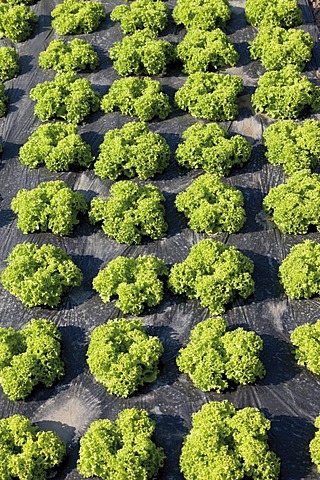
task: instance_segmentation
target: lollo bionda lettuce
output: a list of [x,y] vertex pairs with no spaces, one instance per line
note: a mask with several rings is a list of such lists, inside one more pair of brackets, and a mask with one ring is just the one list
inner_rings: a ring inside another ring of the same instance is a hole
[[13,199],[11,203],[11,207],[14,213],[18,214],[18,221],[17,226],[25,234],[37,231],[44,232],[50,230],[55,234],[60,235],[67,235],[72,232],[74,226],[79,223],[78,215],[86,213],[87,209],[87,204],[82,194],[74,191],[65,184],[65,182],[56,180],[58,181],[43,182],[37,187],[31,190],[21,189]]
[[280,460],[270,449],[268,443],[268,432],[272,424],[258,408],[250,407],[236,410],[233,404],[227,400],[219,402],[212,401],[206,404],[197,412],[192,415],[192,428],[189,434],[184,438],[180,459],[180,469],[186,480],[239,480],[252,477],[256,480],[278,480],[280,472]]
[[164,294],[164,279],[168,275],[168,271],[164,261],[152,255],[141,255],[136,258],[119,256],[110,262],[104,269],[100,270],[98,274],[93,280],[93,287],[99,294],[102,301],[106,303],[111,301],[114,298],[118,298],[116,305],[123,313],[137,315],[141,314],[146,307],[154,307],[160,303]]
[[0,363],[0,383],[5,394],[12,400],[18,400],[23,399],[30,394],[36,385],[42,384],[46,387],[51,387],[64,373],[64,364],[60,357],[61,351],[61,335],[57,327],[52,321],[44,319],[33,319],[19,330],[9,327],[0,327],[0,346],[1,350]]
[[142,409],[132,408],[122,410],[115,421],[104,419],[94,421],[80,441],[79,459],[77,465],[79,473],[85,478],[96,476],[103,480],[132,479],[150,480],[156,477],[159,468],[163,466],[165,457],[164,451],[153,442],[152,438],[155,428],[155,421],[151,420],[147,411]]
[[80,285],[83,279],[83,275],[81,271],[74,263],[64,250],[58,247],[48,244],[43,245],[39,247],[35,244],[28,242],[15,246],[5,261],[9,264],[3,271],[1,275],[1,282],[4,288],[19,299],[26,307],[43,306],[56,307],[60,302],[63,296],[69,288]]
[[232,384],[240,384],[244,385],[252,383],[264,376],[265,370],[259,356],[263,348],[263,341],[255,332],[247,331],[240,327],[233,330],[228,330],[225,320],[219,316],[199,322],[191,331],[188,344],[180,350],[176,361],[180,371],[188,374],[196,387],[204,391],[213,390],[220,393]]
[[4,480],[16,479],[23,480],[44,480],[52,475],[52,469],[61,463],[66,453],[66,445],[54,431],[44,431],[34,424],[26,417],[22,415],[17,414],[0,420],[0,478]]
[[228,246],[221,242],[215,241],[211,239],[206,239],[200,241],[192,247],[188,256],[183,262],[174,264],[171,269],[168,284],[172,291],[176,294],[184,294],[189,298],[194,298],[199,299],[200,303],[203,307],[208,307],[212,314],[222,314],[225,310],[225,306],[233,300],[238,294],[245,299],[254,292],[255,285],[252,276],[254,265],[252,261],[233,246]]
[[171,153],[169,145],[162,136],[149,130],[148,125],[144,122],[129,122],[122,127],[110,130],[105,134],[103,143],[99,147],[100,152],[94,166],[95,173],[104,181],[107,177],[111,180],[117,180],[119,176],[123,175],[130,178],[137,176],[142,180],[145,180],[163,172],[169,164]]
[[141,319],[110,319],[106,324],[100,325],[93,330],[90,335],[90,342],[87,353],[87,361],[90,371],[94,376],[96,380],[104,385],[110,394],[120,396],[125,398],[134,393],[142,385],[155,381],[159,372],[158,366],[159,360],[163,352],[163,347],[159,337],[148,335]]

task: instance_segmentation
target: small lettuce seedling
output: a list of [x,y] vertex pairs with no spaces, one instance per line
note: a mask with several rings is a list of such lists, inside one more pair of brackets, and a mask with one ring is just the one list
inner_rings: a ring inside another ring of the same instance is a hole
[[7,3],[13,5],[22,4],[27,5],[31,5],[35,3],[36,3],[37,0],[5,0],[4,4],[5,3]]
[[291,342],[295,348],[293,352],[298,364],[305,367],[312,372],[320,376],[320,319],[314,324],[307,323],[297,327],[293,331],[290,337]]
[[316,417],[314,425],[317,430],[316,430],[314,438],[311,441],[309,445],[309,449],[311,458],[311,461],[316,464],[318,472],[320,473],[320,416]]
[[5,93],[5,88],[3,84],[1,82],[0,85],[0,118],[4,116],[5,115],[7,110],[8,98],[6,94]]

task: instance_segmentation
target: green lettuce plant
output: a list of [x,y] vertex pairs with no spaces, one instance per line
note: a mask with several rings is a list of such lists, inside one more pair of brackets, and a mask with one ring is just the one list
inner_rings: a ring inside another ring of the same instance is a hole
[[117,5],[112,11],[110,17],[112,21],[120,21],[122,31],[126,34],[132,34],[139,30],[145,30],[155,37],[167,27],[169,9],[166,3],[160,0],[135,0],[128,4]]
[[93,287],[99,294],[102,301],[106,303],[117,297],[116,305],[123,313],[128,314],[139,315],[143,311],[145,307],[152,307],[158,305],[162,300],[164,293],[164,283],[163,278],[169,274],[163,260],[151,255],[146,255],[135,258],[119,256],[110,262],[107,267],[101,270],[93,280]]
[[292,299],[311,298],[312,296],[320,294],[320,244],[310,240],[306,240],[301,244],[296,245],[291,248],[290,252],[283,261],[279,268],[279,279],[284,288],[286,294]]
[[50,470],[61,463],[66,453],[66,446],[56,433],[52,431],[42,431],[37,426],[32,424],[25,416],[17,414],[0,420],[0,478],[3,480],[17,479],[22,480],[45,480],[50,474]]
[[8,3],[12,5],[22,4],[27,5],[31,5],[35,3],[36,3],[37,0],[2,0],[3,3]]
[[302,24],[302,12],[298,6],[297,0],[246,0],[245,7],[245,13],[248,23],[256,27],[271,26],[278,26],[286,28],[296,26]]
[[[16,51],[14,47],[0,47],[0,81],[3,82],[11,79],[17,75],[20,71],[20,67],[18,61],[19,56]],[[1,9],[1,4],[0,7]]]
[[51,171],[56,172],[69,170],[71,166],[87,168],[93,160],[90,146],[83,141],[78,133],[78,127],[74,125],[61,122],[55,122],[57,123],[40,125],[36,131],[31,135],[26,143],[20,148],[19,155],[19,160],[21,164],[33,168],[38,168],[45,165]]
[[155,381],[159,372],[158,366],[159,360],[163,352],[163,347],[159,338],[154,336],[149,336],[146,332],[142,320],[136,319],[132,320],[122,319],[108,320],[106,324],[96,327],[92,332],[90,336],[90,342],[87,353],[87,361],[90,371],[94,376],[96,380],[104,385],[110,394],[123,397],[127,397],[135,392],[139,386]]
[[304,366],[312,372],[319,375],[320,373],[320,319],[313,326],[309,323],[296,327],[290,337],[291,342],[295,348],[293,353],[298,364]]
[[1,280],[3,287],[13,295],[20,299],[23,304],[27,307],[46,305],[50,307],[56,307],[59,303],[63,295],[69,288],[80,285],[83,279],[83,275],[81,271],[73,262],[64,250],[49,244],[39,247],[35,244],[28,242],[15,246],[5,261],[9,264],[1,274]]
[[196,118],[203,118],[215,121],[222,121],[235,119],[238,114],[237,97],[243,89],[243,82],[241,77],[235,75],[214,73],[210,72],[196,72],[187,77],[185,84],[175,93],[175,103],[179,108],[188,112]]
[[23,399],[30,394],[34,387],[40,383],[50,388],[64,373],[64,364],[60,357],[61,349],[61,335],[58,329],[52,321],[44,319],[33,319],[18,331],[11,327],[6,328],[4,327],[0,328],[0,383],[5,394],[12,400],[18,400]]
[[43,182],[37,187],[31,190],[21,189],[13,199],[11,205],[12,211],[18,215],[18,221],[17,226],[24,234],[40,231],[44,232],[49,230],[58,235],[67,235],[72,232],[74,226],[79,223],[78,214],[87,212],[87,205],[83,195],[81,193],[75,192],[62,181],[50,181],[48,182]]
[[175,203],[178,211],[183,213],[189,219],[188,223],[189,227],[197,232],[204,232],[209,234],[225,232],[232,233],[238,232],[242,227],[246,220],[246,216],[244,208],[244,200],[241,191],[222,182],[218,176],[207,173],[195,179],[186,190],[177,195]]
[[165,221],[165,209],[163,204],[165,199],[161,192],[156,186],[149,184],[142,187],[131,181],[120,181],[112,185],[109,198],[94,198],[91,202],[89,213],[89,219],[92,224],[102,222],[102,229],[109,237],[115,239],[117,242],[130,244],[141,243],[142,237],[147,236],[155,240],[162,239],[167,230],[167,225]]
[[196,73],[200,71],[204,72],[213,69],[229,66],[235,66],[239,59],[239,55],[232,43],[221,29],[217,28],[211,31],[205,31],[198,29],[193,29],[186,34],[184,38],[177,46],[177,57],[183,64],[183,71],[188,74]]
[[286,173],[290,175],[297,171],[307,168],[311,169],[319,165],[320,159],[320,122],[308,118],[304,123],[299,124],[291,120],[285,120],[279,121],[269,126],[263,133],[266,149],[266,157],[269,162],[274,165],[282,165]]
[[182,133],[183,142],[179,144],[175,153],[175,158],[180,165],[190,169],[197,168],[201,168],[206,172],[220,176],[225,176],[229,174],[232,168],[242,166],[250,159],[252,148],[250,144],[245,138],[240,135],[236,135],[228,139],[230,133],[215,123],[207,124],[194,124]]
[[162,448],[156,446],[152,440],[152,436],[155,429],[155,422],[149,418],[147,411],[134,408],[122,410],[114,422],[108,419],[101,419],[93,422],[80,441],[80,448],[78,464],[78,471],[85,478],[96,476],[104,480],[129,479],[151,480],[156,477],[159,468],[163,466],[165,456]]
[[248,407],[237,410],[231,402],[226,400],[219,402],[210,402],[206,404],[197,412],[192,415],[192,428],[189,434],[185,437],[180,458],[180,468],[186,480],[211,480],[215,479],[232,480],[240,480],[246,478],[252,478],[256,480],[275,480],[279,478],[280,470],[280,462],[277,456],[269,449],[268,440],[268,434],[271,424],[259,409],[252,407]]
[[309,449],[312,462],[316,464],[319,474],[320,472],[320,416],[316,417],[314,425],[317,430],[316,430],[314,438],[311,441],[309,445]]
[[281,27],[268,26],[261,29],[255,39],[249,43],[250,55],[253,60],[261,59],[262,65],[268,70],[280,70],[286,65],[291,64],[295,65],[302,71],[305,67],[306,63],[311,60],[314,43],[311,34],[302,30],[290,29],[281,28]]
[[30,91],[30,97],[33,101],[37,101],[34,111],[36,116],[38,116],[42,121],[46,121],[52,118],[62,118],[68,122],[75,124],[80,122],[92,112],[98,111],[100,104],[100,94],[92,88],[91,82],[85,78],[79,78],[70,71],[65,73],[58,73],[53,81],[46,81],[38,85]]
[[218,27],[224,28],[226,23],[231,17],[231,12],[229,4],[227,0],[178,0],[176,6],[174,7],[172,15],[174,20],[177,25],[183,25],[187,30],[198,29],[210,31]]
[[263,348],[263,341],[256,333],[247,331],[242,328],[238,328],[227,332],[226,322],[220,317],[206,319],[196,325],[191,332],[189,341],[186,347],[180,350],[176,361],[180,371],[188,374],[196,387],[204,391],[208,391],[212,390],[220,392],[229,387],[230,383],[250,384],[263,377],[265,373],[264,367],[259,358],[259,354]]
[[174,264],[170,272],[168,285],[175,294],[184,294],[189,298],[195,298],[200,300],[200,304],[204,307],[209,307],[211,314],[220,314],[224,312],[226,304],[230,303],[237,295],[246,298],[254,292],[254,281],[252,277],[254,266],[252,261],[233,246],[228,246],[221,242],[217,242],[211,239],[206,239],[199,242],[192,247],[189,254],[185,260],[181,263]]
[[145,122],[131,122],[124,125],[122,128],[110,130],[105,134],[103,143],[100,146],[100,152],[97,160],[94,166],[95,173],[102,179],[116,180],[119,176],[124,175],[130,178],[137,176],[141,179],[145,180],[163,172],[169,164],[171,153],[169,145],[161,135],[151,132]]
[[6,114],[7,108],[8,98],[6,94],[5,93],[5,87],[0,81],[0,118],[4,116]]
[[172,44],[167,41],[153,39],[151,35],[147,30],[134,32],[131,36],[125,36],[121,42],[115,42],[109,52],[110,59],[113,61],[113,66],[119,75],[127,76],[128,75],[154,75],[166,73],[167,65],[173,62],[175,58],[175,50]]
[[312,84],[306,77],[302,76],[298,67],[294,65],[287,65],[282,70],[276,71],[267,71],[258,81],[258,86],[251,99],[252,105],[254,109],[257,113],[264,113],[272,118],[289,119],[297,118],[306,108],[311,108],[316,111],[320,109],[320,87]]
[[94,1],[80,0],[65,0],[59,4],[52,10],[51,15],[53,18],[52,23],[52,27],[56,30],[59,35],[78,34],[87,34],[97,30],[100,24],[106,17],[106,13],[103,4]]
[[23,4],[15,5],[8,3],[4,3],[0,2],[0,39],[5,37],[14,42],[22,42],[31,36],[34,26],[37,20],[37,16],[30,8]]
[[263,201],[263,209],[270,215],[272,220],[283,233],[294,234],[306,234],[311,226],[315,226],[318,232],[320,230],[320,179],[318,174],[311,174],[310,170],[306,169],[293,173],[286,183],[273,188],[270,191]]
[[108,93],[102,98],[101,105],[101,109],[106,113],[111,112],[117,109],[122,113],[131,116],[138,116],[141,121],[148,121],[157,116],[163,120],[168,116],[171,111],[168,95],[162,93],[162,86],[160,82],[149,78],[142,79],[133,77],[129,77],[114,81],[110,88]]
[[52,40],[45,51],[41,52],[39,56],[39,66],[44,69],[53,69],[57,71],[79,71],[87,69],[94,70],[100,65],[100,60],[98,55],[91,44],[78,38],[76,38],[69,42],[64,42],[63,40],[59,39]]

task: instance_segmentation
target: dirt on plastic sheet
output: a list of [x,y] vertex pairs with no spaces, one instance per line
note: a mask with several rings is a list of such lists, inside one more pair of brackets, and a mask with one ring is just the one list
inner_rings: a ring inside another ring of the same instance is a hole
[[[32,7],[40,18],[32,38],[16,45],[22,69],[18,77],[5,83],[9,101],[8,115],[0,120],[0,142],[4,145],[0,166],[0,271],[6,267],[5,259],[15,245],[27,241],[43,244],[50,243],[65,249],[86,276],[83,285],[70,291],[57,309],[36,308],[28,309],[0,286],[0,326],[20,328],[32,318],[49,318],[59,326],[63,339],[63,357],[66,364],[66,375],[52,389],[37,387],[25,401],[12,402],[0,391],[0,414],[2,418],[17,413],[23,414],[43,428],[55,430],[68,443],[68,455],[63,465],[56,470],[56,480],[75,480],[81,478],[76,468],[80,437],[94,420],[101,418],[115,419],[121,409],[133,407],[145,408],[156,422],[155,442],[164,447],[167,457],[164,468],[158,474],[158,480],[180,480],[179,459],[183,438],[191,428],[191,415],[207,402],[228,399],[238,408],[251,406],[260,408],[272,423],[269,439],[271,448],[281,458],[281,480],[314,480],[320,478],[308,455],[308,445],[314,434],[313,420],[320,412],[320,378],[297,365],[288,339],[295,326],[320,319],[320,298],[292,302],[282,291],[277,277],[279,265],[292,246],[308,238],[320,241],[319,233],[298,236],[281,234],[262,210],[261,201],[271,188],[284,182],[283,168],[267,164],[262,143],[262,133],[272,121],[264,116],[253,114],[250,98],[264,69],[259,61],[251,62],[247,47],[257,32],[245,22],[244,0],[231,0],[232,18],[225,30],[241,54],[237,67],[221,70],[242,76],[245,87],[239,102],[240,112],[235,121],[220,123],[233,134],[241,133],[253,144],[253,156],[246,166],[233,172],[226,180],[228,184],[238,187],[244,193],[247,221],[238,234],[219,234],[212,238],[235,246],[254,261],[255,294],[246,300],[237,300],[228,306],[225,317],[229,327],[243,326],[262,336],[264,343],[262,358],[267,372],[265,378],[254,385],[237,387],[222,394],[204,393],[195,387],[186,375],[179,374],[175,361],[178,350],[187,342],[191,328],[211,315],[196,302],[167,292],[159,307],[145,311],[142,317],[149,333],[159,336],[165,346],[158,379],[126,400],[112,396],[90,375],[86,362],[86,352],[90,331],[109,319],[123,316],[113,303],[104,305],[92,287],[92,280],[101,268],[118,255],[133,256],[152,254],[159,256],[170,266],[185,259],[192,245],[209,236],[195,233],[188,228],[185,218],[174,207],[175,196],[189,185],[202,172],[181,170],[172,158],[169,169],[151,181],[165,194],[169,230],[165,239],[134,246],[120,245],[84,220],[70,236],[61,238],[50,233],[22,234],[17,228],[17,221],[9,205],[19,189],[36,187],[40,182],[59,179],[83,194],[87,200],[108,194],[112,182],[100,180],[91,170],[51,173],[45,168],[31,170],[18,162],[18,150],[41,123],[34,115],[34,105],[28,94],[36,84],[54,78],[55,72],[40,70],[37,57],[57,35],[51,27],[50,13],[58,0],[41,0]],[[102,95],[117,77],[108,55],[108,50],[122,35],[119,24],[110,22],[110,11],[119,1],[104,2],[108,15],[97,32],[78,36],[94,45],[101,58],[101,67],[92,73],[81,73],[80,77],[88,78]],[[86,119],[80,126],[81,136],[91,145],[95,156],[107,130],[121,127],[133,119],[117,113],[105,114],[97,112]],[[200,120],[175,109],[165,121],[155,120],[149,123],[151,130],[163,135],[174,152],[184,130]],[[306,74],[313,82],[318,82],[316,73],[319,66],[318,32],[308,1],[300,1],[304,19],[302,29],[310,31],[316,42],[312,61],[307,65]],[[185,77],[178,68],[159,78],[172,102],[175,91],[184,84]],[[172,19],[162,37],[176,43],[184,37],[184,30],[175,26]],[[12,42],[1,40],[0,45],[9,46]],[[170,10],[175,4],[170,0]]]
[[320,23],[320,2],[319,0],[315,0],[310,2],[311,8],[314,16],[315,22],[319,29]]

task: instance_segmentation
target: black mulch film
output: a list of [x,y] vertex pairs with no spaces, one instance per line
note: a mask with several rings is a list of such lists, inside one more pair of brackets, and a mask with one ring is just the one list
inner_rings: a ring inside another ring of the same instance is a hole
[[[262,212],[262,199],[271,189],[284,181],[283,169],[266,163],[261,133],[271,123],[266,117],[254,114],[250,105],[250,96],[264,70],[259,61],[250,62],[247,43],[255,37],[255,30],[246,23],[243,0],[231,0],[232,18],[226,31],[240,53],[239,67],[221,70],[243,76],[245,88],[240,100],[240,113],[236,121],[220,123],[232,132],[244,135],[253,145],[253,157],[244,168],[234,171],[226,181],[243,191],[248,219],[239,234],[218,234],[212,238],[235,246],[254,261],[255,294],[247,300],[239,300],[230,305],[224,316],[229,327],[243,326],[258,333],[264,340],[263,360],[268,374],[254,386],[239,386],[222,394],[204,393],[194,387],[188,377],[179,373],[175,363],[177,352],[187,341],[192,327],[211,315],[196,302],[167,292],[159,307],[145,311],[142,317],[149,332],[160,337],[165,349],[158,379],[126,400],[112,396],[89,373],[85,358],[89,334],[93,328],[109,319],[123,316],[113,303],[104,305],[92,287],[92,280],[103,266],[119,255],[153,254],[163,259],[169,266],[186,258],[191,246],[207,236],[195,233],[188,228],[184,217],[174,209],[175,196],[188,186],[201,172],[180,170],[172,158],[169,170],[151,181],[165,194],[169,230],[166,238],[159,241],[147,241],[141,245],[128,247],[107,238],[101,229],[90,226],[86,219],[69,237],[61,238],[49,233],[23,234],[16,228],[17,221],[10,209],[11,200],[21,188],[33,188],[43,181],[62,179],[71,187],[83,193],[88,200],[108,193],[111,182],[99,180],[92,170],[52,174],[45,168],[29,169],[18,162],[18,150],[41,123],[34,115],[34,106],[29,97],[30,89],[39,83],[54,78],[55,72],[41,70],[38,66],[38,56],[57,35],[51,27],[50,13],[59,1],[41,0],[32,8],[40,16],[33,38],[16,45],[22,67],[21,75],[5,84],[10,103],[7,116],[0,120],[0,142],[3,146],[0,168],[0,246],[1,272],[5,267],[5,258],[16,244],[27,241],[40,245],[48,243],[64,248],[84,273],[85,279],[81,287],[73,289],[57,309],[24,308],[20,302],[0,286],[0,326],[20,328],[32,318],[49,318],[59,325],[63,338],[63,357],[66,364],[66,376],[52,388],[38,388],[24,401],[11,402],[0,392],[0,417],[22,413],[43,428],[55,430],[68,444],[69,454],[64,463],[56,472],[56,479],[81,480],[76,468],[80,437],[94,420],[101,418],[115,419],[121,409],[134,407],[146,409],[157,424],[155,442],[164,447],[167,457],[164,468],[158,474],[158,480],[180,480],[179,462],[182,440],[191,427],[191,414],[210,401],[228,399],[238,408],[250,406],[257,407],[273,422],[269,438],[271,447],[281,459],[281,480],[320,479],[315,466],[311,464],[307,447],[315,432],[313,421],[320,412],[320,378],[296,365],[288,338],[295,327],[320,318],[320,299],[292,301],[282,292],[277,275],[279,265],[292,247],[308,238],[320,241],[320,233],[298,236],[281,234]],[[110,21],[110,12],[119,1],[103,1],[109,16],[96,33],[78,36],[94,44],[102,60],[101,67],[92,73],[83,73],[103,95],[117,77],[107,53],[113,42],[122,38],[119,25]],[[97,112],[80,125],[80,133],[91,146],[95,155],[107,131],[133,120],[119,113],[105,114]],[[166,120],[149,122],[151,130],[163,135],[174,151],[185,129],[198,121],[190,115],[176,109]],[[313,60],[307,66],[306,75],[317,83],[316,71],[320,62],[318,32],[307,0],[299,2],[305,19],[302,28],[312,34],[316,42]],[[175,91],[183,85],[186,77],[177,69],[159,78],[172,101]],[[163,37],[176,43],[183,38],[184,32],[171,21]],[[8,46],[12,43],[2,39],[1,45]],[[169,0],[170,10],[175,2]]]

